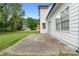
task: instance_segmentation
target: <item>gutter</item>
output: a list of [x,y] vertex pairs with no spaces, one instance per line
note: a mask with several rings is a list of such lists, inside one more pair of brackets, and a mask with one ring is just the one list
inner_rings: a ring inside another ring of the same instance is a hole
[[51,8],[46,18],[47,19],[51,12],[54,7],[55,7],[56,3],[54,3]]

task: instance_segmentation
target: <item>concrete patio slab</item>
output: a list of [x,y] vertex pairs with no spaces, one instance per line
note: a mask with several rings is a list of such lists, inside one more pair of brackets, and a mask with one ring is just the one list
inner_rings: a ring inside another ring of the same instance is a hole
[[46,34],[31,34],[33,35],[29,35],[28,37],[25,37],[18,42],[12,46],[2,51],[2,52],[6,52],[14,54],[23,55],[45,55],[58,54],[62,52],[67,53],[76,53],[74,50],[67,45],[63,43],[56,39],[55,38],[54,36],[53,39],[50,35]]

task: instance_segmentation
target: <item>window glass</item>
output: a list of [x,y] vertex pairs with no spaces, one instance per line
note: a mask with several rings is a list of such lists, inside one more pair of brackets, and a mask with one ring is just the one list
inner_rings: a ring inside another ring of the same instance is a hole
[[64,30],[69,30],[69,21],[68,20],[66,21],[61,22],[61,29]]
[[45,29],[46,27],[46,23],[42,23],[42,28]]
[[68,7],[64,9],[61,13],[60,18],[56,18],[56,30],[60,30],[67,31],[69,30],[69,5]]
[[62,19],[58,18],[56,20],[56,30],[59,31],[60,29],[60,24],[61,20]]
[[56,30],[58,30],[59,32],[60,28],[60,23],[57,23],[56,26]]
[[[61,13],[61,30],[65,30],[63,31],[69,30],[69,7],[68,7],[62,12]],[[62,17],[62,15],[63,15],[63,16]]]

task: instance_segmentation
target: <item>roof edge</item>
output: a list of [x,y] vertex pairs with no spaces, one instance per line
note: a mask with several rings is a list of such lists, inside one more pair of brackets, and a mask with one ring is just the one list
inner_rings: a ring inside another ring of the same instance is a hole
[[56,3],[54,3],[51,8],[46,18],[47,19],[51,12],[54,7],[55,7]]
[[48,7],[48,5],[40,5],[37,7]]
[[40,5],[38,6],[39,10],[41,8],[48,8],[50,6],[46,5]]

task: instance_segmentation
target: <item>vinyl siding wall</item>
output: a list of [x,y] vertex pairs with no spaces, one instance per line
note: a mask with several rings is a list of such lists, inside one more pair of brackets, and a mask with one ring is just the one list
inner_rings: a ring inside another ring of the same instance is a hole
[[[78,25],[79,25],[78,21],[79,21],[78,17],[79,17],[79,4],[68,4],[66,3],[66,4],[62,4],[61,6],[57,8],[57,10],[56,11],[54,11],[55,13],[53,13],[53,11],[51,12],[51,15],[50,14],[48,19],[48,23],[49,23],[49,21],[51,21],[50,30],[48,29],[48,31],[51,35],[55,35],[56,37],[59,38],[59,40],[67,42],[67,43],[71,44],[73,46],[76,48],[78,47],[78,33],[79,31],[78,31]],[[69,31],[68,32],[63,32],[63,31],[56,31],[56,23],[55,22],[56,22],[56,16],[58,16],[61,13],[62,10],[65,9],[66,7],[69,6]],[[49,26],[49,24],[48,25]],[[51,31],[50,31],[51,30]]]

